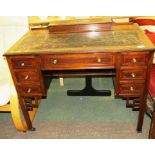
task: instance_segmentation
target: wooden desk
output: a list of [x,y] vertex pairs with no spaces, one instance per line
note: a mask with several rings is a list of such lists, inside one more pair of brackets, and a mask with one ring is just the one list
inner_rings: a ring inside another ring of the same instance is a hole
[[[100,23],[95,23],[79,24],[70,26],[63,25],[56,27],[50,27],[50,33],[48,29],[30,31],[23,36],[19,41],[3,55],[6,56],[15,86],[19,97],[21,108],[23,112],[26,123],[29,130],[33,129],[32,124],[30,120],[28,111],[37,107],[37,101],[47,94],[45,88],[43,74],[49,72],[53,75],[61,76],[70,75],[101,75],[110,70],[115,71],[115,95],[128,99],[132,98],[135,99],[139,99],[139,115],[137,125],[137,131],[142,131],[142,126],[146,104],[146,100],[148,89],[148,85],[150,74],[150,65],[151,65],[155,48],[145,34],[141,31],[137,25],[130,24],[114,25],[116,24],[107,25]],[[31,100],[35,99],[35,104],[32,104]]]

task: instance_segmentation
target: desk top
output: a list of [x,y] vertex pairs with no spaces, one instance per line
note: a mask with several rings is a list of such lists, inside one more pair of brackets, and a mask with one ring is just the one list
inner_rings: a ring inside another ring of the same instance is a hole
[[59,53],[84,52],[84,51],[91,52],[95,51],[102,52],[110,51],[114,52],[123,51],[132,51],[137,50],[135,51],[150,50],[155,50],[155,47],[141,29],[135,24],[129,24],[125,25],[112,25],[111,30],[99,32],[91,31],[93,32],[75,33],[53,34],[48,32],[47,28],[46,30],[35,30],[27,32],[20,40],[7,51],[4,55],[29,54],[37,54],[50,53],[48,54],[55,53]]

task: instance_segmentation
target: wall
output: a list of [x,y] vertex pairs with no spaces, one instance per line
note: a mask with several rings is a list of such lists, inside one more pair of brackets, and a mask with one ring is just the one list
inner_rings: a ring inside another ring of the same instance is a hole
[[28,21],[27,17],[17,16],[0,16],[0,54],[4,53],[7,49],[15,43],[27,30],[28,32]]
[[21,16],[0,16],[0,79],[6,79],[4,78],[8,77],[9,73],[8,67],[6,61],[2,56],[4,52],[14,44],[27,30],[28,32],[28,21],[27,17]]

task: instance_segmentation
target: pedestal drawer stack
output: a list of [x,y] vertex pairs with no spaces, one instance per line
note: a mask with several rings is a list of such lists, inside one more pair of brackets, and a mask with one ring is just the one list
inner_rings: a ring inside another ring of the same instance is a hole
[[123,96],[139,96],[143,94],[144,90],[147,71],[147,66],[149,55],[149,53],[147,52],[132,52],[128,53],[121,53],[119,57],[120,61],[119,62],[119,69],[117,70],[118,82],[117,88],[118,92],[118,95]]
[[29,97],[33,96],[42,96],[44,93],[44,89],[42,89],[43,87],[41,74],[39,68],[39,63],[37,62],[37,58],[34,56],[23,56],[25,57],[19,56],[10,56],[12,57],[8,57],[7,59],[9,63],[9,65],[11,69],[12,74],[16,87],[19,92],[21,96],[25,96]]

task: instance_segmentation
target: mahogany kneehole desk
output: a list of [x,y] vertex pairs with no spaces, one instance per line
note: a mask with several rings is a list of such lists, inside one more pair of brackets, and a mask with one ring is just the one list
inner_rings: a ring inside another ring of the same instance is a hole
[[[61,33],[52,31],[52,25],[49,30],[47,29],[30,31],[23,36],[19,41],[4,54],[7,59],[11,73],[18,95],[20,103],[24,116],[27,127],[27,131],[33,129],[31,120],[29,114],[30,111],[37,107],[37,101],[47,94],[45,88],[43,74],[49,71],[53,76],[78,75],[103,75],[109,71],[113,70],[115,73],[115,95],[127,99],[127,106],[134,106],[138,99],[139,113],[137,127],[137,131],[141,131],[142,127],[145,110],[149,79],[150,77],[150,65],[152,64],[153,54],[155,48],[145,34],[141,31],[137,25],[131,24],[127,24],[117,25],[111,24],[110,30],[107,29],[107,24],[105,28],[103,23],[95,23],[96,31],[91,31],[90,26],[93,27],[94,23],[87,23],[86,25],[82,24],[77,26],[85,26],[84,32],[76,31],[73,27],[70,32],[60,26]],[[129,103],[130,99],[133,99],[133,104]],[[87,27],[89,27],[89,31],[85,31]],[[96,29],[98,25],[100,29]]]

